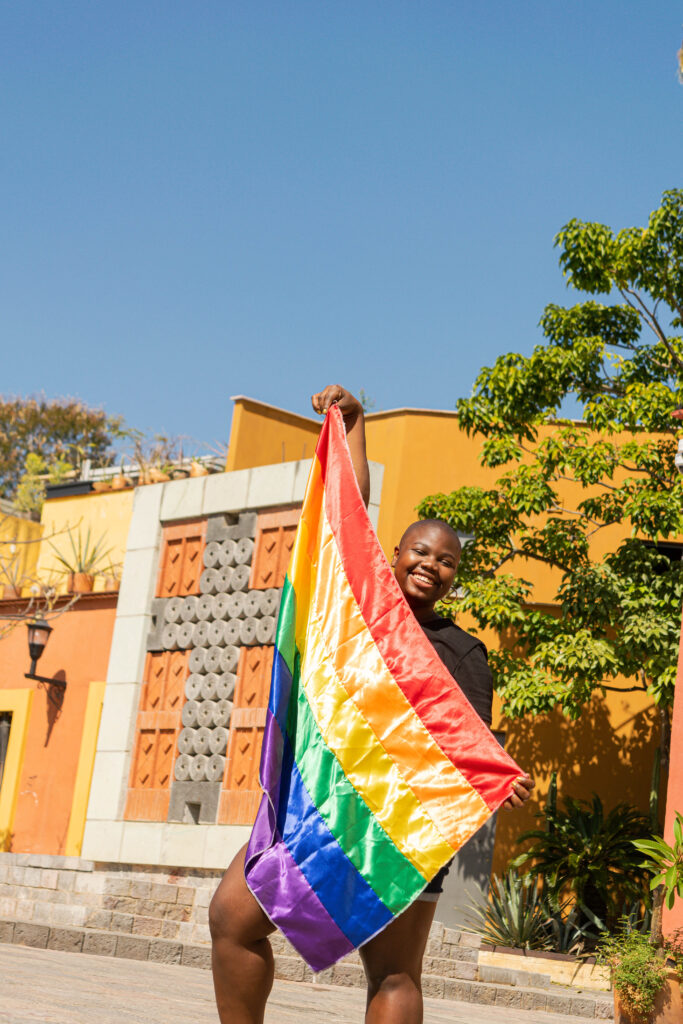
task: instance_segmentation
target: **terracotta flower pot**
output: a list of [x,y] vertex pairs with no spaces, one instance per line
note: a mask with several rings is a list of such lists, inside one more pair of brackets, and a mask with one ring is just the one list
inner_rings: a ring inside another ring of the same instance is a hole
[[634,1014],[623,1007],[616,989],[614,993],[614,1003],[615,1009],[614,1024],[680,1024],[683,1020],[683,1000],[679,977],[677,971],[669,971],[665,983],[656,998],[654,1007],[651,1013],[646,1016]]
[[158,468],[152,467],[149,472],[149,479],[151,483],[155,483],[166,482],[171,479],[169,475]]
[[118,578],[110,576],[105,576],[104,579],[103,590],[110,593],[114,592],[118,592],[120,588],[120,581]]
[[192,462],[189,472],[189,477],[197,477],[209,475],[209,471],[206,467],[201,464],[196,462]]
[[113,485],[111,481],[97,480],[92,482],[92,490],[95,492],[105,492],[111,490]]
[[77,594],[83,594],[92,592],[94,584],[94,575],[83,573],[73,573],[68,575],[67,580],[67,588],[70,593]]
[[6,600],[16,600],[21,598],[21,588],[11,585],[6,584],[3,588],[3,598]]
[[112,479],[111,486],[112,490],[121,490],[132,486],[132,480],[128,477],[122,474],[118,474]]

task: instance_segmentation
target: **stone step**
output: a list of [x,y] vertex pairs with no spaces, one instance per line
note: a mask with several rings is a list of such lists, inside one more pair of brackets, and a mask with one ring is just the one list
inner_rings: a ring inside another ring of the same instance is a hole
[[[558,1013],[586,1019],[611,1019],[613,1015],[612,999],[608,994],[586,993],[551,984],[542,976],[492,967],[477,968],[471,961],[426,956],[428,969],[423,976],[423,990],[425,997]],[[2,920],[0,924],[0,942],[71,952],[78,952],[210,969],[211,953],[209,946],[86,928],[66,928],[15,920]],[[282,980],[362,988],[366,985],[364,973],[356,955],[315,976],[299,957],[275,952],[275,977]],[[478,972],[471,979],[452,971]],[[450,974],[433,973],[438,966],[446,967]]]
[[[423,973],[422,984],[423,994],[427,997],[457,1001],[559,1013],[574,1017],[605,1020],[613,1018],[613,1004],[611,994],[587,993],[562,986],[553,985],[545,976],[522,972],[504,971],[496,978],[495,972],[502,969],[486,968],[487,980],[476,978],[472,980],[429,973]],[[365,976],[360,964],[344,961],[313,976],[298,957],[275,954],[275,977],[280,980],[305,981],[321,984],[364,988]]]

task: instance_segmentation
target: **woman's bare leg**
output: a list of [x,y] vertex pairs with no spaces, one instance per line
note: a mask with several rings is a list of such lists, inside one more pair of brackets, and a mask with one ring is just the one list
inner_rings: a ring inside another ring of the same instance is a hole
[[365,1023],[370,1024],[423,1024],[423,1004],[421,986],[422,962],[437,903],[417,900],[399,917],[377,936],[359,950],[368,982],[368,991]]
[[274,967],[272,950],[267,936],[276,930],[247,887],[244,875],[245,846],[240,850],[223,877],[209,908],[209,922],[212,938],[212,969],[218,1011],[221,1024],[262,1024],[267,1000],[273,984]]

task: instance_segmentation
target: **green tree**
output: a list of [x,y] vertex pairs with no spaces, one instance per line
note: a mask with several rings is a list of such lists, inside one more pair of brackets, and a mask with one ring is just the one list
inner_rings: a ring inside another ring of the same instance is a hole
[[[683,592],[682,562],[669,559],[661,543],[683,535],[683,481],[675,466],[677,425],[671,414],[683,400],[683,190],[668,191],[644,228],[627,228],[615,234],[607,225],[572,220],[557,235],[560,263],[569,287],[584,294],[584,300],[568,308],[549,304],[540,319],[545,339],[528,357],[508,353],[480,371],[471,398],[457,402],[460,423],[467,432],[483,437],[481,464],[501,469],[493,488],[468,487],[424,499],[419,508],[420,515],[441,517],[475,539],[465,547],[458,579],[465,592],[458,606],[472,614],[479,625],[517,638],[514,648],[490,651],[494,677],[508,717],[545,713],[557,707],[574,720],[596,692],[647,691],[659,710],[661,761],[668,759],[670,709],[673,697]],[[555,610],[533,606],[527,566],[539,561],[556,569]],[[591,540],[614,524],[620,524],[622,542],[603,558],[594,557]],[[583,423],[563,418],[571,404],[580,406]]]
[[76,469],[84,459],[101,460],[110,453],[112,443],[122,435],[122,418],[107,416],[103,410],[90,408],[80,401],[73,399],[15,398],[0,398],[0,496],[13,500],[25,469],[27,456],[34,455],[40,457],[48,467],[58,462],[67,462]]

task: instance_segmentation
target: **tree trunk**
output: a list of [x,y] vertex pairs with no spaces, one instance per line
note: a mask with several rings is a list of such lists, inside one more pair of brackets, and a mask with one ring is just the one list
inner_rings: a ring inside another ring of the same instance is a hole
[[[670,757],[671,723],[670,709],[666,706],[661,706],[658,710],[660,727],[659,746],[658,750],[660,770],[668,774]],[[665,888],[662,884],[653,891],[653,902],[650,941],[655,948],[661,948],[663,942],[662,919],[665,894]]]

